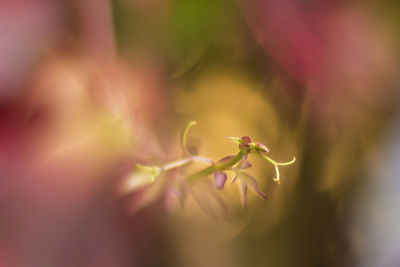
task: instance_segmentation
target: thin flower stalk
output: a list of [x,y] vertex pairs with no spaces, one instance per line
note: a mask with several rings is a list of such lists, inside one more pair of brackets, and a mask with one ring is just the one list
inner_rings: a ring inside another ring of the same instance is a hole
[[[243,205],[245,208],[248,188],[261,198],[266,199],[266,195],[259,189],[257,180],[244,171],[252,166],[248,159],[249,154],[259,156],[274,166],[275,174],[274,181],[280,184],[280,172],[279,167],[291,165],[295,162],[295,158],[287,162],[278,162],[266,155],[271,151],[268,147],[261,143],[257,142],[252,142],[251,138],[247,136],[240,137],[229,137],[227,138],[238,145],[238,150],[236,154],[232,156],[227,156],[217,161],[198,155],[192,155],[187,148],[187,137],[190,129],[198,123],[191,120],[182,133],[181,144],[184,156],[183,158],[157,166],[138,164],[135,166],[137,171],[148,173],[151,177],[151,179],[146,178],[146,182],[154,183],[155,180],[161,178],[168,179],[168,173],[173,170],[181,175],[185,184],[192,183],[198,180],[205,179],[213,174],[214,187],[219,190],[223,190],[227,177],[226,171],[231,171],[235,174],[231,184],[238,180],[240,188]],[[208,166],[192,174],[186,174],[184,169],[180,168],[192,163],[206,164]],[[142,177],[137,175],[131,177]],[[181,192],[182,195],[188,192]],[[144,183],[135,183],[138,184],[146,184]],[[180,191],[175,191],[179,194]]]

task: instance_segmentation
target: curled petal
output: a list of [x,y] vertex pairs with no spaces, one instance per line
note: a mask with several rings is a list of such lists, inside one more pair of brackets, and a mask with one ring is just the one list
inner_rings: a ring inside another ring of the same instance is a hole
[[219,190],[222,190],[224,187],[225,183],[227,179],[227,175],[223,172],[219,171],[215,172],[214,173],[214,187]]
[[197,125],[197,122],[195,121],[190,121],[184,130],[182,134],[181,143],[182,148],[184,152],[186,155],[190,155],[190,154],[187,148],[187,136],[190,129],[191,128],[196,125]]
[[293,164],[296,160],[296,159],[294,156],[293,159],[291,161],[285,162],[276,162],[276,165],[283,166],[287,166]]
[[276,176],[273,180],[279,184],[280,184],[280,176],[279,169],[278,165],[274,165],[276,174]]
[[275,170],[276,174],[276,176],[273,180],[279,184],[280,184],[280,179],[279,166],[287,166],[293,164],[295,162],[296,158],[294,156],[293,159],[291,161],[287,162],[277,162],[264,154],[259,153],[260,156],[269,162],[274,165]]

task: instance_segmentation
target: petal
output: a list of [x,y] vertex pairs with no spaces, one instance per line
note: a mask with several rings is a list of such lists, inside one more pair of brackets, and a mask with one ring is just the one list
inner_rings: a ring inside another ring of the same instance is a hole
[[231,181],[231,184],[235,182],[238,176],[236,174]]
[[215,172],[214,173],[214,187],[219,190],[222,190],[224,187],[225,183],[227,179],[227,175],[223,172],[219,171]]
[[178,188],[174,187],[171,187],[165,191],[164,196],[163,204],[167,211],[171,211],[175,209],[178,203],[182,204],[181,205],[182,208],[183,206],[183,201],[184,201],[183,197],[180,192]]
[[245,179],[241,179],[239,178],[240,191],[242,200],[242,204],[245,209],[247,205],[247,186],[246,181],[243,180]]
[[243,160],[239,163],[238,168],[241,169],[247,169],[251,167],[252,166],[250,162],[246,160]]
[[218,162],[222,162],[223,163],[228,162],[236,156],[226,156],[224,157],[219,160],[218,161]]
[[219,192],[217,192],[210,180],[205,180],[198,183],[195,187],[189,188],[190,195],[199,207],[209,216],[214,219],[217,219],[221,212],[226,212],[228,208],[226,203],[220,196]]
[[175,196],[178,201],[179,199],[180,204],[183,209],[188,192],[188,185],[186,184],[186,180],[184,180],[184,178],[178,175],[172,178],[176,178],[174,179],[170,179],[173,181],[167,190],[167,192],[172,196],[170,197]]
[[220,208],[225,211],[229,210],[228,209],[228,207],[224,200],[220,197],[221,195],[216,192],[215,189],[211,188],[210,187],[209,193],[210,191],[211,199],[213,199],[218,206]]
[[[210,201],[207,197],[199,196],[199,194],[191,189],[189,189],[189,192],[191,196],[197,205],[209,216],[215,219],[216,217],[216,215],[212,208],[212,204],[211,206]],[[202,189],[204,189],[203,187]]]
[[249,187],[258,195],[262,198],[266,200],[267,199],[266,195],[262,192],[260,191],[257,180],[253,177],[247,174],[243,173],[242,172],[243,177],[245,177]]
[[133,201],[130,202],[128,208],[128,212],[130,215],[134,215],[144,208],[145,207],[155,202],[160,199],[161,195],[161,186],[157,184],[151,186],[146,190],[142,192],[138,195],[134,197]]

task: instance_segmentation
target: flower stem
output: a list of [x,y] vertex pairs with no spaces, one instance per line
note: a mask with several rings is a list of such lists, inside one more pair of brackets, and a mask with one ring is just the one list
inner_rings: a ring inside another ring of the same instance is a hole
[[166,164],[162,166],[162,170],[165,171],[167,171],[176,168],[180,167],[187,164],[187,163],[191,162],[191,159],[189,158],[185,158],[183,159],[177,160]]
[[200,163],[213,164],[214,161],[210,159],[204,157],[198,156],[189,156],[189,157],[181,159],[162,165],[161,168],[164,171],[166,171],[174,169],[185,165],[191,162],[196,162]]
[[216,163],[191,175],[187,176],[186,178],[189,182],[193,182],[194,181],[212,174],[213,172],[217,171],[221,171],[231,167],[239,162],[245,154],[244,152],[240,151],[230,160],[231,161],[220,163]]

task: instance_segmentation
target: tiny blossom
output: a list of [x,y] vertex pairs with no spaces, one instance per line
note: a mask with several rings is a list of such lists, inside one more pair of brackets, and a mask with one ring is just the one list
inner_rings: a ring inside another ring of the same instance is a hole
[[[181,202],[182,206],[189,192],[201,206],[201,197],[195,195],[191,189],[190,184],[200,179],[203,179],[213,175],[213,186],[211,183],[209,192],[217,202],[221,202],[216,194],[215,189],[220,190],[224,189],[227,178],[226,170],[234,172],[234,177],[231,182],[232,185],[237,179],[240,189],[243,206],[246,207],[247,199],[247,192],[249,188],[261,198],[266,199],[265,194],[260,190],[256,179],[244,171],[252,166],[248,159],[248,155],[255,155],[261,157],[274,166],[276,175],[273,180],[279,184],[280,178],[279,167],[291,165],[295,160],[295,158],[288,162],[277,162],[265,154],[270,152],[269,148],[263,144],[258,142],[252,142],[251,138],[247,136],[237,137],[227,137],[232,141],[237,144],[239,150],[236,155],[226,156],[217,161],[189,153],[186,142],[189,129],[197,124],[192,120],[185,129],[182,135],[181,144],[185,157],[164,164],[160,166],[150,166],[138,164],[134,171],[125,182],[124,187],[124,193],[130,192],[144,188],[148,188],[140,199],[134,204],[134,210],[136,211],[145,205],[159,199],[162,194],[165,201],[166,206],[171,207],[170,203]],[[188,175],[183,174],[181,167],[193,163],[199,163],[209,165],[195,173]]]

